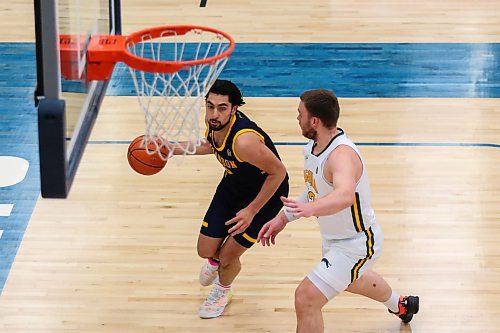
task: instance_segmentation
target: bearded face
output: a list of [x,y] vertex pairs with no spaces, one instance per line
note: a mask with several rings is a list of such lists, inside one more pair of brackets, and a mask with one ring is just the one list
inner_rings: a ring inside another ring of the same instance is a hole
[[206,101],[206,107],[205,105],[206,112],[205,119],[210,129],[214,131],[220,131],[226,127],[230,123],[232,115],[236,111],[237,107],[232,105],[229,101],[228,96],[210,93]]
[[298,114],[297,119],[302,132],[302,135],[307,138],[312,140],[316,140],[317,135],[317,131],[312,127],[311,122],[311,117],[307,111],[307,110],[303,102],[301,101],[298,108]]
[[223,129],[229,124],[230,120],[230,118],[224,123],[221,122],[221,121],[214,119],[208,119],[209,129],[215,131],[219,131]]
[[310,126],[308,127],[301,127],[302,131],[302,135],[308,139],[315,141],[316,141],[317,135],[317,131],[311,127]]

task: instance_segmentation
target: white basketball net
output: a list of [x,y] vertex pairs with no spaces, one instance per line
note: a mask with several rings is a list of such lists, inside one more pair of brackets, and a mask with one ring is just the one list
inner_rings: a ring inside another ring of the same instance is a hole
[[[198,65],[186,66],[174,73],[153,73],[137,70],[129,66],[141,107],[145,117],[146,131],[144,138],[146,147],[151,143],[157,148],[152,153],[166,147],[169,153],[168,157],[172,156],[175,150],[184,154],[194,154],[201,141],[199,113],[204,97],[226,64],[229,57],[225,57],[212,63],[206,63]],[[177,62],[204,59],[221,54],[229,48],[229,40],[219,34],[198,29],[194,29],[183,35],[179,35],[171,30],[165,30],[160,37],[154,38],[148,34],[144,34],[140,43],[128,46],[128,51],[137,57],[159,61],[173,61]]]

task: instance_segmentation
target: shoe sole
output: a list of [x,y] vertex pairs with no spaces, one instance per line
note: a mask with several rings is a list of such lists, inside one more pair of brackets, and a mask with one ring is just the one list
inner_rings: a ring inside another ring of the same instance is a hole
[[205,284],[200,281],[199,282],[201,286],[205,287],[213,285],[213,284],[215,280],[215,279],[213,280],[207,284]]
[[409,323],[412,319],[414,314],[417,314],[419,310],[419,297],[417,296],[411,296],[413,297],[408,297],[407,302],[407,312],[406,314],[407,318],[401,320],[405,323]]
[[224,310],[221,314],[212,316],[203,316],[199,315],[200,318],[203,319],[213,319],[219,317],[223,315],[225,311]]
[[409,311],[412,312],[413,314],[417,314],[419,310],[419,298],[418,296],[414,296],[414,297],[408,299],[408,308],[411,309],[413,308],[414,311]]

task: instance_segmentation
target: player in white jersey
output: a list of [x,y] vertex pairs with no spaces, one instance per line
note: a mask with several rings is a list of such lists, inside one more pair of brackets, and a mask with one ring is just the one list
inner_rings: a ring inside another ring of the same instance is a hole
[[364,232],[376,223],[374,211],[371,207],[371,194],[367,176],[363,166],[362,159],[358,150],[352,141],[347,138],[342,129],[338,129],[334,137],[329,141],[327,146],[320,152],[316,154],[314,152],[316,143],[312,140],[307,144],[304,150],[305,161],[304,170],[304,175],[307,191],[307,196],[309,201],[315,201],[316,198],[321,198],[326,196],[332,192],[332,184],[331,180],[326,179],[324,167],[326,163],[334,150],[341,146],[346,146],[353,150],[360,160],[362,167],[361,176],[358,181],[355,188],[355,200],[351,206],[331,215],[318,216],[322,236],[326,241],[352,238],[356,236],[361,232]]
[[365,296],[380,302],[387,306],[390,313],[397,315],[403,322],[408,323],[419,310],[419,296],[404,296],[394,292],[385,280],[371,268],[381,254],[383,237],[371,205],[371,193],[365,166],[358,150],[353,142],[347,138],[343,130],[337,127],[340,110],[336,96],[329,90],[319,89],[304,92],[300,97],[298,121],[304,136],[310,140],[304,150],[304,170],[305,190],[297,200],[283,197],[284,209],[273,219],[264,225],[258,236],[258,242],[268,246],[275,243],[276,235],[283,230],[288,222],[304,217],[316,216],[319,222],[323,245],[322,257],[318,264],[298,286],[295,295],[295,307],[297,319],[297,332],[315,333],[324,331],[324,324],[321,310],[326,303],[344,290]]

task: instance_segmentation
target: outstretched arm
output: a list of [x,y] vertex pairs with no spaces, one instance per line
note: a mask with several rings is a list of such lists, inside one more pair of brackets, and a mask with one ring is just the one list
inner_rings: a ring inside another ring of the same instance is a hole
[[[258,235],[257,242],[260,242],[264,246],[270,246],[271,244],[275,245],[275,240],[277,236],[285,227],[287,223],[297,219],[298,218],[288,211],[286,207],[282,207],[284,208],[279,212],[277,216],[265,224],[260,231]],[[307,189],[294,201],[305,203],[307,202]],[[284,197],[279,198],[284,202],[291,199]]]
[[194,142],[186,141],[179,142],[179,147],[177,146],[170,148],[172,149],[173,148],[173,155],[184,155],[186,149],[189,150],[195,149],[195,151],[192,155],[200,155],[213,154],[213,151],[209,143],[206,139],[207,138],[203,138],[201,139],[201,143],[199,146],[193,147],[195,144]]
[[268,246],[275,243],[275,239],[278,233],[284,229],[287,223],[301,217],[321,216],[334,214],[352,205],[355,197],[355,190],[357,182],[361,176],[363,167],[360,159],[356,152],[351,148],[347,146],[340,146],[334,150],[328,159],[324,171],[326,179],[332,182],[334,190],[324,197],[312,202],[308,202],[306,189],[299,198],[295,199],[280,197],[284,204],[284,209],[273,219],[264,225],[259,233],[257,241]]

